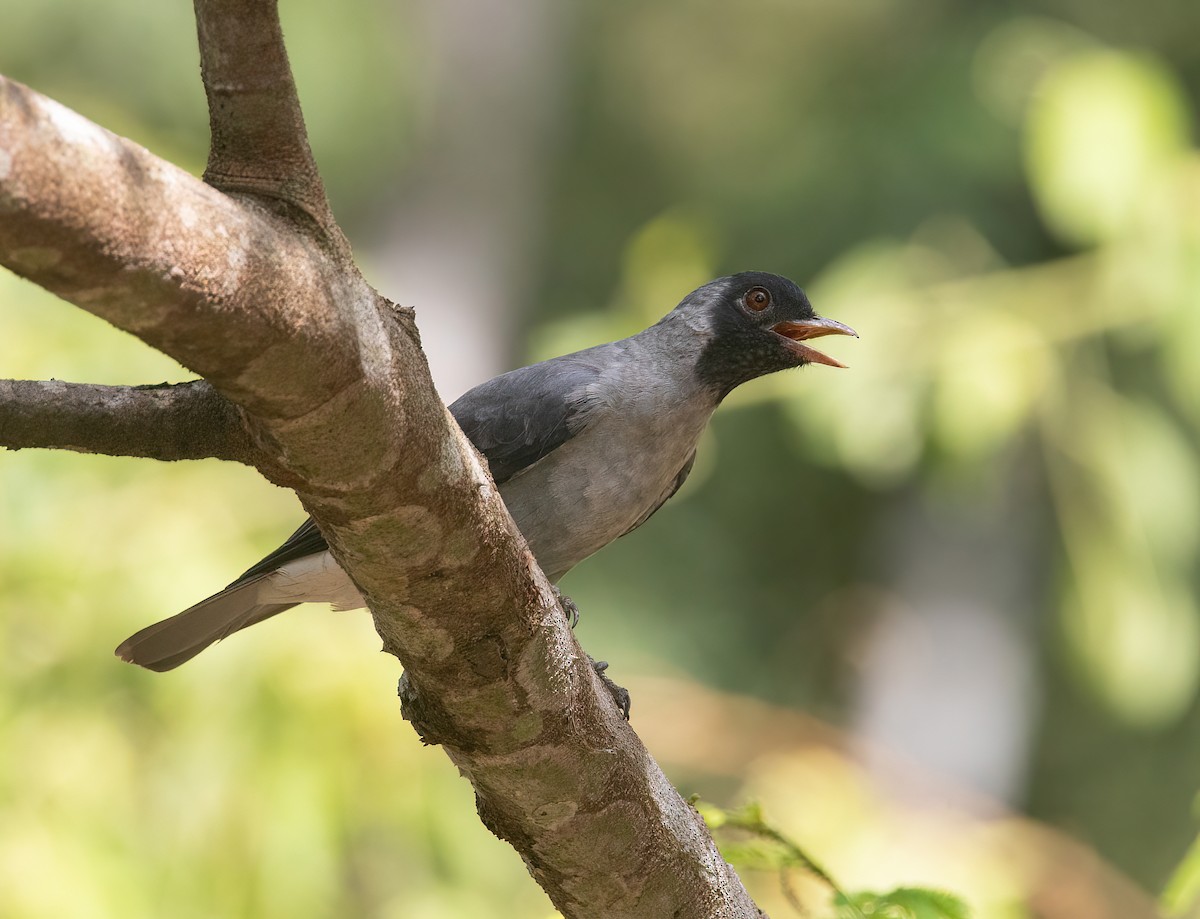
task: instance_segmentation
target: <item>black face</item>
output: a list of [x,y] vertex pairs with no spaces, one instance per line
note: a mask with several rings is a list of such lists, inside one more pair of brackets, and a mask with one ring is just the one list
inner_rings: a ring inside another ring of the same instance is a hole
[[801,342],[808,339],[833,334],[855,334],[847,326],[817,317],[804,291],[787,278],[763,272],[744,272],[711,283],[694,292],[684,302],[692,301],[706,313],[714,335],[702,353],[697,370],[703,381],[717,390],[722,398],[736,386],[760,376],[809,363],[841,365]]

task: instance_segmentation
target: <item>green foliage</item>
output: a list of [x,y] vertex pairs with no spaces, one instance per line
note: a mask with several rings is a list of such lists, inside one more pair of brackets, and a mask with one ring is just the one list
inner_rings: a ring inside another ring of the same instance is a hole
[[823,881],[836,893],[841,892],[830,875],[800,847],[767,822],[762,806],[759,802],[750,802],[735,810],[725,810],[694,796],[690,802],[697,809],[711,830],[727,829],[744,831],[750,835],[750,843],[729,843],[722,846],[722,851],[730,858],[731,862],[760,870],[767,868],[782,869],[799,867]]
[[[1160,898],[1160,903],[1164,912],[1170,916],[1194,916],[1200,908],[1200,835],[1192,843],[1166,883]],[[1193,814],[1200,809],[1200,795],[1193,802]]]
[[1171,916],[1193,915],[1200,904],[1200,837],[1190,847],[1166,885],[1161,898],[1161,903],[1166,913]]
[[[899,888],[887,894],[863,892],[847,893],[813,857],[769,822],[760,802],[751,802],[732,810],[726,810],[693,796],[690,801],[713,832],[724,831],[718,838],[721,852],[736,868],[757,871],[778,871],[789,902],[799,914],[810,915],[789,885],[788,872],[797,868],[819,880],[832,894],[830,919],[970,919],[970,913],[961,899],[949,893],[913,887]],[[731,841],[727,839],[727,831],[741,831],[747,838]]]
[[1105,49],[1069,55],[1044,76],[1026,123],[1026,156],[1031,186],[1048,223],[1067,240],[1083,247],[1109,241],[1135,230],[1146,198],[1156,192],[1156,185],[1168,177],[1189,148],[1187,103],[1173,76],[1155,60]]
[[970,913],[961,899],[948,893],[918,888],[901,888],[886,894],[859,893],[846,900],[840,898],[837,907],[837,919],[969,919]]

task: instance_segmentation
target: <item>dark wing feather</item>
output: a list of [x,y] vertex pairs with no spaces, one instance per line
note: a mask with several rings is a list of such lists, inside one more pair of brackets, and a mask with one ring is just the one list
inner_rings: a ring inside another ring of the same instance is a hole
[[284,543],[245,572],[228,586],[234,587],[262,574],[274,571],[290,561],[326,551],[329,545],[318,529],[310,516]]
[[592,350],[545,362],[501,375],[467,392],[450,406],[450,410],[466,435],[488,462],[493,479],[499,486],[546,456],[580,432],[586,425],[589,413],[601,403],[593,385],[600,379],[601,356]]
[[674,480],[672,486],[665,493],[659,502],[650,508],[627,530],[620,535],[626,535],[639,527],[649,519],[680,489],[692,470],[697,455],[694,449]]

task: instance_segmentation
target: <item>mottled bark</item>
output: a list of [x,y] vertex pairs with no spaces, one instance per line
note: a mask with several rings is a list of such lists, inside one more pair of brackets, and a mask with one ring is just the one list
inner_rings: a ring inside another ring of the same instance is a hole
[[[406,667],[402,693],[405,713],[428,742],[441,744],[474,786],[482,820],[511,842],[549,895],[567,917],[743,917],[760,915],[697,816],[680,798],[603,691],[487,474],[435,393],[411,313],[386,302],[360,277],[332,219],[311,160],[273,6],[265,0],[196,0],[215,146],[205,184],[19,84],[0,79],[0,264],[132,333],[200,374],[241,413],[238,429],[227,432],[265,476],[294,489],[367,600],[386,648]],[[105,452],[109,444],[83,418],[74,433],[63,428],[71,409],[47,399],[46,443]],[[35,399],[4,410],[22,419],[10,445],[25,446],[41,419],[33,416]],[[119,390],[106,410],[131,425],[134,412],[146,408]],[[0,390],[0,399],[23,401],[21,383]],[[140,433],[139,455],[149,455],[149,431]]]

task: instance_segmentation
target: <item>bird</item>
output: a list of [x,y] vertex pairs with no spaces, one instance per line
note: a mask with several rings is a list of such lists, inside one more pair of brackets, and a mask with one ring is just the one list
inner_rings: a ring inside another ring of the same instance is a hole
[[[552,586],[581,561],[645,523],[681,487],[692,469],[699,440],[719,404],[737,386],[767,374],[811,364],[846,366],[806,344],[811,339],[832,335],[858,336],[849,326],[817,315],[804,291],[785,276],[750,270],[717,279],[694,290],[658,322],[635,335],[504,373],[469,390],[448,407],[459,426],[485,460],[507,508]],[[311,516],[281,545],[222,590],[170,618],[144,628],[121,643],[114,652],[121,659],[161,673],[178,667],[217,641],[304,602],[328,602],[337,610],[366,607],[361,594],[334,558]],[[573,626],[579,617],[573,602],[558,594]],[[604,662],[593,662],[603,677]]]

